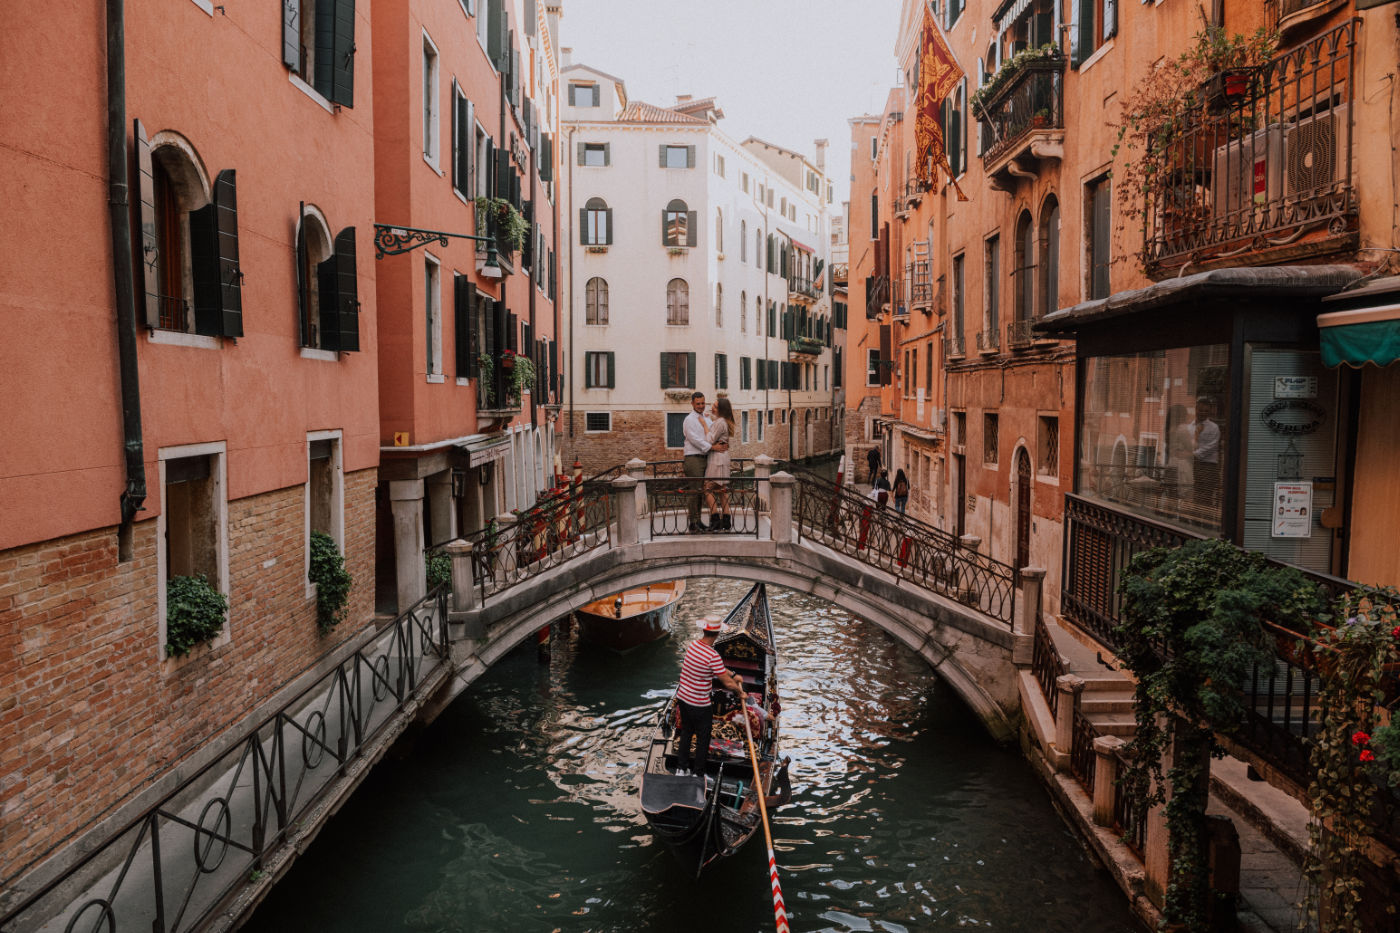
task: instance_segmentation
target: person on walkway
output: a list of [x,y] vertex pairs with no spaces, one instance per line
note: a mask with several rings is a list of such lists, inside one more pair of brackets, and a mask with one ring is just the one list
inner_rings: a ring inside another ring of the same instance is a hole
[[702,636],[690,642],[684,652],[677,694],[680,717],[678,737],[676,774],[682,776],[692,774],[691,740],[695,742],[693,773],[704,777],[713,723],[713,709],[710,694],[715,679],[736,693],[742,707],[746,699],[740,678],[725,668],[714,645],[721,628],[721,618],[715,614],[704,618]]
[[878,477],[882,459],[880,448],[874,445],[867,453],[867,460],[869,468],[870,484],[874,486]]
[[892,490],[895,508],[899,513],[905,514],[907,502],[909,495],[909,485],[907,477],[902,468],[897,470]]
[[885,508],[891,495],[891,486],[886,469],[880,469],[873,481],[871,490],[869,494],[871,498],[875,499],[881,509]]
[[728,483],[731,473],[731,460],[728,447],[735,428],[735,422],[731,403],[727,397],[721,395],[713,404],[708,438],[712,446],[707,458],[705,475],[707,479],[706,500],[710,515],[710,530],[728,530],[732,528],[732,521],[729,510],[729,488]]
[[[684,443],[683,448],[683,474],[698,481],[688,497],[688,531],[693,533],[711,530],[701,522],[701,512],[707,457],[713,446],[708,438],[709,425],[704,416],[705,406],[705,394],[696,390],[692,396],[692,411],[685,419],[683,426]],[[723,447],[724,452],[728,450],[727,441]]]
[[1196,419],[1191,423],[1193,442],[1193,479],[1196,498],[1207,514],[1214,515],[1219,506],[1221,428],[1215,421],[1216,407],[1214,398],[1203,395],[1196,400]]

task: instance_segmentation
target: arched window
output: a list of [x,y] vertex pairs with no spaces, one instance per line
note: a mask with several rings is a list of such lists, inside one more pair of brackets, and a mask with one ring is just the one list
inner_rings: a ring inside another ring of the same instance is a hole
[[747,228],[746,221],[741,220],[740,239],[740,246],[741,250],[740,259],[741,262],[746,262],[747,256]]
[[305,347],[318,348],[322,345],[322,331],[326,329],[321,316],[321,278],[317,269],[330,258],[332,250],[330,233],[323,214],[314,206],[306,205],[299,219],[296,244],[299,293],[299,314],[301,342]]
[[[1021,322],[1027,322],[1034,319],[1034,294],[1036,263],[1036,245],[1034,239],[1034,226],[1030,212],[1024,209],[1017,219],[1015,245],[1014,294],[1014,319]],[[1029,339],[1029,332],[1027,328],[1023,333],[1017,335],[1022,339]]]
[[668,283],[666,295],[667,299],[667,325],[688,325],[689,321],[688,298],[688,285],[683,279],[675,278]]
[[764,332],[764,324],[762,300],[760,296],[755,295],[755,333],[761,337]]
[[761,230],[755,230],[755,263],[761,271],[764,265],[763,252],[763,235]]
[[740,329],[741,333],[747,333],[747,297],[745,291],[741,291],[739,306],[740,320]]
[[1058,271],[1060,248],[1059,238],[1060,228],[1060,212],[1057,200],[1051,195],[1041,207],[1039,234],[1039,265],[1038,288],[1039,294],[1037,304],[1041,317],[1058,309]]
[[586,311],[586,324],[597,325],[605,325],[609,323],[609,287],[605,280],[599,277],[592,277],[587,281],[585,289]]
[[724,248],[723,241],[723,221],[722,210],[717,208],[715,218],[715,248],[716,252],[722,253]]
[[662,236],[663,245],[674,248],[696,245],[695,212],[689,211],[686,202],[680,199],[675,199],[668,203],[663,213]]
[[722,283],[716,283],[715,292],[715,324],[718,328],[723,326],[723,290]]
[[612,211],[603,199],[597,197],[588,199],[582,211],[582,224],[580,233],[582,245],[592,246],[610,245],[613,241],[611,217]]

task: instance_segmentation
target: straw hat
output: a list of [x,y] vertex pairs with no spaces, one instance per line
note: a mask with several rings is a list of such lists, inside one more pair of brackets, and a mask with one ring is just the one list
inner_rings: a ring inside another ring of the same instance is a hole
[[717,633],[721,631],[722,623],[722,618],[718,615],[708,615],[702,620],[703,624],[703,631],[708,634],[711,633]]

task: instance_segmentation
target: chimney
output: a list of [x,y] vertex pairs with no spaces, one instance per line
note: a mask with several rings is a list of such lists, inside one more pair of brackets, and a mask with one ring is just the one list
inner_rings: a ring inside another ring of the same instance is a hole
[[677,95],[676,102],[677,100],[677,104],[682,104],[690,101],[693,99],[693,95],[687,94],[682,95]]
[[561,68],[569,67],[572,63],[572,47],[561,47],[559,51],[560,63]]
[[824,173],[826,166],[826,150],[829,144],[828,139],[818,139],[814,141],[815,151],[815,164],[818,170]]

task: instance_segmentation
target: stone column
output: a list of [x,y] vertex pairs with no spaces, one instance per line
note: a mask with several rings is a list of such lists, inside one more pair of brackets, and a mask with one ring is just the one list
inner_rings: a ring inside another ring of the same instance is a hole
[[959,539],[959,543],[962,548],[969,550],[973,552],[977,552],[982,542],[981,537],[973,534],[964,534]]
[[496,516],[495,521],[497,529],[497,552],[494,562],[490,565],[496,578],[503,581],[516,569],[518,539],[516,533],[518,518],[515,514],[508,512]]
[[649,514],[647,499],[647,487],[645,482],[646,462],[637,457],[627,461],[625,468],[628,476],[636,481],[634,496],[636,507],[636,515],[641,516]]
[[637,498],[632,491],[639,487],[638,480],[631,476],[623,476],[613,479],[612,484],[615,493],[614,500],[617,504],[617,537],[612,545],[623,547],[637,544],[639,539],[639,519]]
[[478,604],[478,586],[474,575],[473,556],[473,546],[470,542],[460,539],[455,539],[442,548],[451,560],[452,610],[459,612],[475,609]]
[[428,476],[425,481],[430,494],[427,498],[428,502],[428,540],[434,544],[452,540],[457,536],[451,474],[449,469]]
[[424,489],[422,480],[390,481],[389,489],[393,519],[396,575],[397,610],[403,613],[426,595],[426,571],[423,550],[423,523],[422,504]]
[[781,471],[772,475],[770,482],[771,490],[770,531],[771,539],[778,544],[790,544],[794,539],[793,516],[793,497],[796,481],[791,474]]
[[1019,599],[1020,605],[1013,623],[1013,630],[1016,635],[1033,635],[1036,621],[1041,616],[1043,583],[1047,571],[1040,567],[1030,566],[1020,569],[1021,588]]
[[1097,736],[1094,741],[1095,761],[1093,803],[1093,818],[1096,825],[1110,827],[1113,823],[1113,809],[1116,783],[1119,771],[1119,758],[1120,751],[1126,743],[1121,737],[1111,736]]
[[[767,511],[770,495],[770,489],[769,480],[775,460],[767,455],[761,454],[754,458],[754,473],[756,481],[756,512]],[[754,520],[757,521],[757,514]]]
[[1055,739],[1052,751],[1052,763],[1057,771],[1068,770],[1073,744],[1073,731],[1074,715],[1077,709],[1079,696],[1084,688],[1084,681],[1076,675],[1068,674],[1057,677],[1056,684],[1058,695],[1055,728]]

